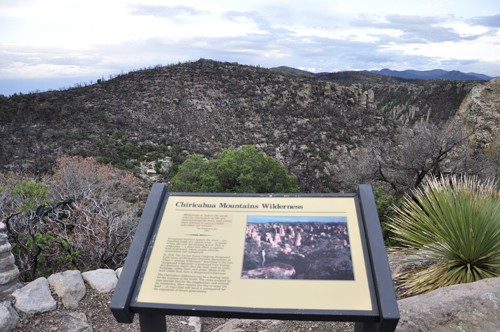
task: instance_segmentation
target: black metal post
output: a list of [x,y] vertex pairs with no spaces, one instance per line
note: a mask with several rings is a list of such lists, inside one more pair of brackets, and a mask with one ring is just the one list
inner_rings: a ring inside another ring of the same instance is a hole
[[377,332],[376,324],[375,323],[365,322],[355,322],[354,328],[354,332]]
[[400,318],[397,301],[386,251],[374,196],[371,185],[358,185],[358,192],[360,199],[360,205],[366,232],[368,249],[375,285],[380,316],[376,331],[381,332],[394,332]]
[[166,318],[165,315],[157,314],[148,314],[140,313],[139,316],[139,320],[140,324],[141,332],[167,332],[166,322]]

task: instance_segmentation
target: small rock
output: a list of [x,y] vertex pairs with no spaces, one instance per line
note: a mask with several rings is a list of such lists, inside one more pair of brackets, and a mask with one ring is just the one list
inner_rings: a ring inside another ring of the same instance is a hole
[[84,313],[73,313],[73,312],[66,315],[62,318],[61,332],[92,332],[93,330],[91,326],[87,323],[87,318]]
[[92,288],[96,290],[100,293],[105,293],[114,291],[116,287],[118,279],[114,270],[110,269],[98,269],[98,270],[81,273],[83,278]]
[[188,326],[194,327],[193,328],[194,332],[201,332],[202,326],[202,322],[200,317],[196,317],[192,316],[194,317],[189,317],[189,319]]
[[15,307],[19,310],[27,314],[33,314],[45,312],[57,309],[57,302],[53,299],[49,288],[49,284],[46,278],[42,277],[28,284],[24,287],[13,292],[12,294],[16,299]]
[[86,293],[86,289],[80,272],[76,270],[71,270],[60,273],[52,274],[48,279],[49,283],[54,289],[58,296],[62,297],[62,303],[66,306],[73,308],[77,308],[80,300],[84,297]]

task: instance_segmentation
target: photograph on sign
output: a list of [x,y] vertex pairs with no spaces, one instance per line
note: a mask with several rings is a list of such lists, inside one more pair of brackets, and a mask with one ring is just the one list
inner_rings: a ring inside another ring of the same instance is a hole
[[293,216],[248,216],[247,222],[243,264],[241,278],[246,279],[287,279],[310,280],[354,280],[354,276],[347,223],[347,217]]

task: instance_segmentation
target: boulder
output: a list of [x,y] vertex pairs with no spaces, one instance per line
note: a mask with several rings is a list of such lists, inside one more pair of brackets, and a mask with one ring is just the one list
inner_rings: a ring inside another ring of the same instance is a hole
[[15,304],[15,308],[29,315],[55,310],[57,307],[57,302],[53,298],[50,291],[48,282],[46,278],[41,277],[23,287],[23,288],[17,290],[12,293],[16,300]]
[[93,331],[92,327],[88,324],[86,315],[83,313],[73,313],[73,312],[66,315],[62,318],[61,331],[64,332],[91,332]]
[[98,269],[98,270],[81,273],[83,278],[92,288],[96,290],[100,293],[105,293],[114,291],[118,281],[117,276],[115,271],[111,269]]
[[401,318],[397,327],[396,332],[420,332],[469,331],[494,332],[499,331],[500,321],[500,277],[487,279],[472,283],[456,285],[441,288],[425,294],[399,300],[398,304]]
[[77,270],[69,270],[61,273],[57,273],[52,275],[48,278],[48,281],[55,291],[62,299],[62,303],[66,306],[72,308],[77,308],[80,300],[85,296],[86,292],[86,288],[82,278],[81,273]]
[[9,332],[13,330],[17,325],[19,320],[19,317],[17,313],[12,306],[11,302],[9,301],[5,301],[0,303],[0,332]]

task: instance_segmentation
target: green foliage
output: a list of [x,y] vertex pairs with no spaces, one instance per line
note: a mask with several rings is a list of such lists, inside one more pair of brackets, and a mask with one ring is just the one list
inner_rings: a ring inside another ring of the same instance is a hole
[[390,237],[392,233],[387,225],[389,221],[389,217],[393,214],[392,206],[394,205],[394,197],[391,195],[384,195],[383,190],[383,186],[379,187],[375,187],[373,191],[376,203],[379,219],[381,223],[382,230],[385,246],[389,247],[397,245],[399,243],[395,239]]
[[156,163],[155,169],[158,174],[162,174],[166,178],[173,177],[176,173],[179,165],[185,160],[186,156],[181,147],[168,140],[163,135],[157,138],[158,143],[155,143],[145,137],[141,138],[141,142],[131,139],[126,139],[121,131],[115,130],[111,136],[101,135],[98,140],[99,152],[93,154],[98,162],[104,164],[112,163],[110,164],[119,169],[125,170],[127,169],[131,170],[139,166],[141,161],[156,161],[165,157],[171,157],[172,165],[166,172],[161,173],[161,163]]
[[183,192],[224,192],[247,193],[298,193],[299,191],[295,176],[288,175],[284,167],[275,158],[265,157],[263,152],[257,150],[254,146],[246,145],[237,150],[226,149],[215,159],[204,161],[202,155],[191,155],[179,168],[178,172],[171,182],[171,186],[169,190]]
[[433,177],[426,179],[421,188],[412,191],[412,197],[407,195],[401,206],[396,208],[389,227],[401,238],[403,253],[425,255],[436,264],[425,266],[416,272],[412,271],[402,274],[407,294],[416,294],[455,284],[467,283],[487,278],[500,277],[500,198],[495,182],[480,182],[476,177],[463,177],[437,178]]
[[[74,259],[80,256],[80,251],[71,252],[68,243],[59,237],[53,236],[51,232],[49,231],[45,233],[37,233],[32,236],[27,236],[24,242],[24,244],[31,253],[38,258],[36,264],[35,278],[44,276],[44,277],[57,272],[75,268],[74,263],[73,265]],[[22,256],[20,254],[20,249],[17,245],[13,244],[12,251],[17,261],[22,260]]]
[[49,194],[49,185],[32,181],[18,180],[12,191],[11,196],[17,198],[21,201],[21,205],[19,206],[18,211],[23,212],[27,212],[35,209],[39,205],[44,205],[52,202],[44,198]]

